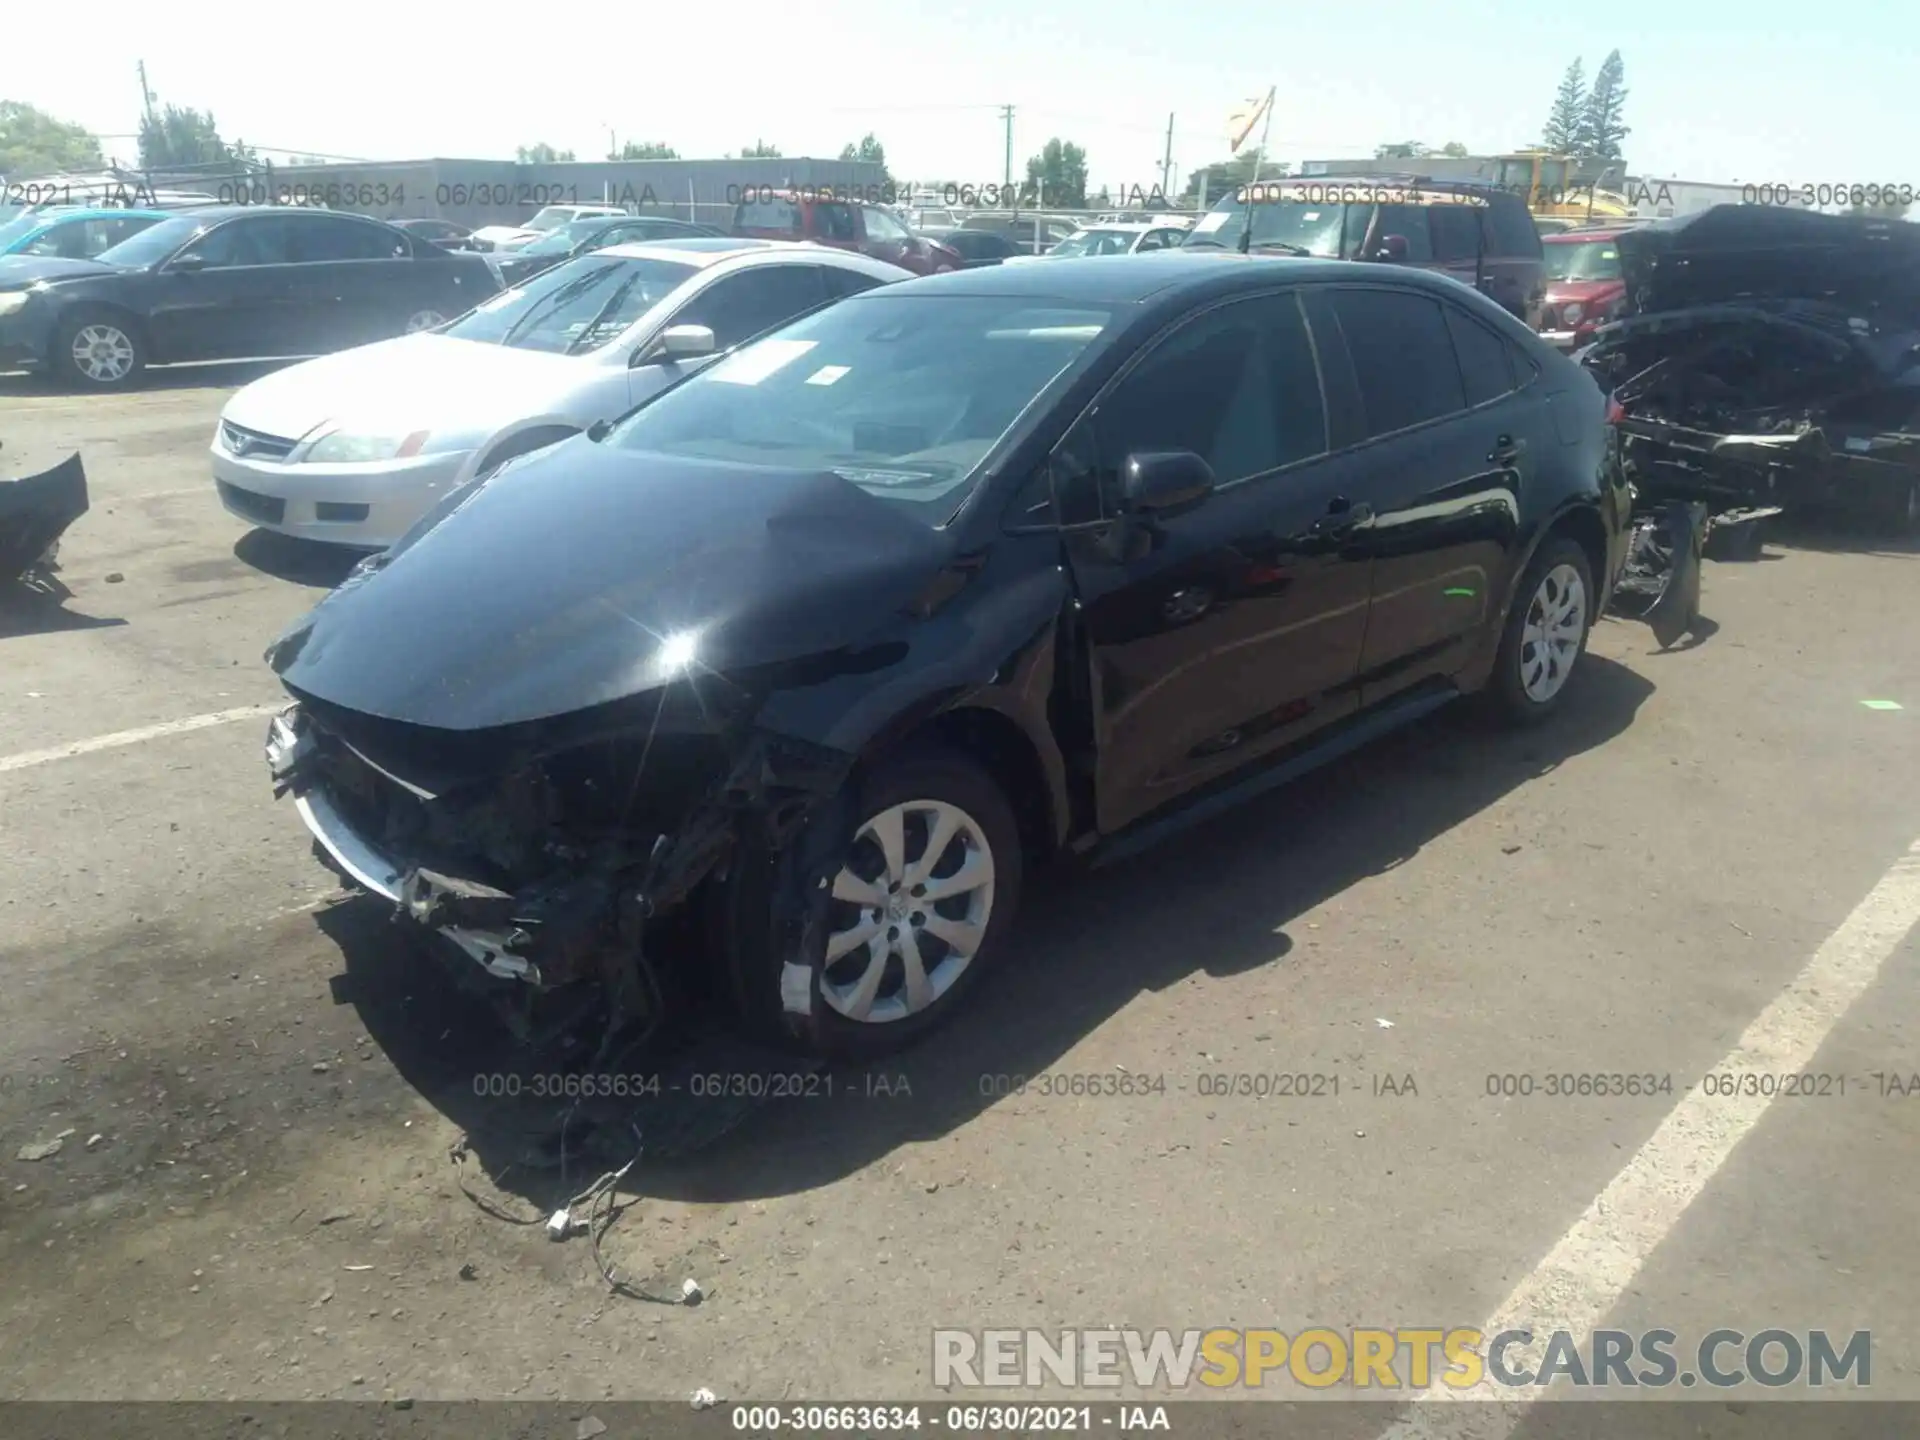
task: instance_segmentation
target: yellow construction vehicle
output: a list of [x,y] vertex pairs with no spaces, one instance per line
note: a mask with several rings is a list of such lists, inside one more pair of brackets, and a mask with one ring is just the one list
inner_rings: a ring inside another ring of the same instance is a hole
[[1577,158],[1534,148],[1496,157],[1494,183],[1500,188],[1522,196],[1535,217],[1580,221],[1630,218],[1634,208],[1622,194],[1600,188],[1579,178],[1581,163]]

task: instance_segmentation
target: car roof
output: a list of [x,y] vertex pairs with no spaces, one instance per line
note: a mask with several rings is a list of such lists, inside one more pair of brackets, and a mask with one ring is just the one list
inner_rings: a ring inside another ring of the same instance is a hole
[[878,275],[895,273],[899,268],[863,255],[807,242],[779,241],[723,236],[692,236],[623,243],[591,252],[596,256],[623,258],[665,258],[704,269],[729,260],[750,264],[791,257],[791,252],[804,252],[811,262]]
[[1234,251],[1193,251],[1180,248],[1121,257],[1049,258],[1043,263],[965,269],[903,282],[889,290],[934,295],[974,295],[1114,305],[1163,303],[1264,289],[1282,283],[1386,284],[1451,296],[1474,289],[1446,274],[1411,266],[1357,267],[1352,261],[1244,254]]
[[171,217],[175,212],[142,207],[100,206],[85,206],[75,205],[58,207],[33,213],[45,223],[83,219],[131,217],[160,219]]
[[1617,228],[1575,229],[1545,234],[1540,237],[1543,244],[1559,244],[1608,241],[1616,238],[1627,229],[1636,228],[1631,226],[1622,226]]
[[169,217],[188,216],[210,220],[223,220],[245,215],[296,215],[301,216],[328,215],[386,225],[390,222],[350,212],[312,206],[231,204],[184,207],[167,213]]

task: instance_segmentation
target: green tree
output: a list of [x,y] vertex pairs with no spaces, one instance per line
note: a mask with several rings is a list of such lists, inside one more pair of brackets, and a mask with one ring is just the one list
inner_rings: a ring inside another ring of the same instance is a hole
[[159,113],[148,112],[142,118],[138,141],[140,162],[143,168],[155,169],[224,163],[255,163],[256,153],[242,141],[226,142],[220,136],[213,113],[169,104]]
[[1411,140],[1404,142],[1384,144],[1376,147],[1374,159],[1408,158],[1421,158],[1433,154],[1430,148],[1420,141]]
[[78,123],[63,122],[25,102],[0,101],[0,174],[10,178],[100,167],[104,162],[98,139]]
[[671,160],[681,158],[677,151],[662,142],[637,142],[630,140],[623,144],[619,152],[610,152],[606,158],[613,161],[630,160]]
[[1085,205],[1088,174],[1085,151],[1079,146],[1056,137],[1047,141],[1042,150],[1027,161],[1027,185],[1034,192],[1037,203],[1075,209]]
[[777,147],[757,139],[752,146],[743,148],[740,153],[740,158],[744,159],[759,158],[781,158],[783,152]]
[[1896,220],[1903,220],[1911,209],[1911,204],[1902,204],[1896,201],[1884,201],[1880,203],[1866,203],[1850,204],[1846,213],[1855,216]]
[[1438,153],[1442,156],[1450,158],[1467,158],[1469,154],[1467,147],[1462,142],[1447,142]]
[[1279,179],[1289,175],[1290,163],[1266,160],[1259,146],[1250,146],[1229,159],[1190,172],[1180,204],[1188,209],[1199,203],[1203,183],[1208,204],[1234,187],[1251,182],[1257,167],[1261,179]]
[[884,147],[874,134],[869,132],[856,144],[851,143],[843,147],[838,158],[844,162],[858,162],[878,165],[885,172],[887,163]]
[[1589,93],[1585,81],[1583,60],[1576,58],[1565,71],[1557,89],[1548,120],[1542,132],[1541,146],[1552,154],[1571,154],[1576,152],[1581,142],[1589,104]]
[[1622,160],[1622,143],[1630,133],[1622,118],[1628,93],[1624,85],[1624,65],[1618,49],[1610,52],[1598,70],[1591,91],[1587,96],[1573,150],[1580,156],[1606,161]]
[[531,164],[540,163],[573,162],[576,158],[575,151],[569,150],[560,151],[546,142],[542,141],[530,146],[517,147],[516,156],[517,162]]

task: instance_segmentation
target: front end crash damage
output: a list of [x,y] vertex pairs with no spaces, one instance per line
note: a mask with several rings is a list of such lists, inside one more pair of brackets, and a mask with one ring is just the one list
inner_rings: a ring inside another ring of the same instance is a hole
[[1615,608],[1650,621],[1665,646],[1686,632],[1698,612],[1701,555],[1740,559],[1758,549],[1759,522],[1785,510],[1823,507],[1873,515],[1901,529],[1920,528],[1920,226],[1759,206],[1720,206],[1696,216],[1634,229],[1619,238],[1626,293],[1623,317],[1602,329],[1578,358],[1607,392],[1621,466],[1635,496],[1630,556]]
[[23,581],[30,589],[52,589],[51,572],[56,571],[59,538],[89,510],[89,497],[82,461],[77,453],[49,471],[16,479],[0,479],[0,587]]
[[[540,754],[524,751],[483,777],[402,774],[404,743],[378,733],[379,726],[311,701],[291,705],[270,722],[265,752],[277,797],[290,793],[324,860],[344,879],[455,946],[490,975],[531,993],[595,981],[605,1001],[603,1051],[615,1036],[650,1032],[665,1019],[669,1001],[648,945],[650,924],[674,913],[743,846],[776,857],[781,869],[774,917],[788,954],[803,957],[824,926],[833,845],[794,843],[804,833],[828,833],[806,822],[840,790],[854,757],[748,726],[708,744],[676,745],[647,729]],[[811,1013],[811,967],[789,962],[806,979],[808,1004],[789,1006],[796,1027]],[[523,1030],[526,1014],[512,995],[497,995],[504,1016]]]

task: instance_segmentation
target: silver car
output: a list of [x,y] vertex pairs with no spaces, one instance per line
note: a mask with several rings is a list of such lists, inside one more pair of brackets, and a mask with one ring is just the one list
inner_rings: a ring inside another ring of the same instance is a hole
[[858,254],[809,244],[729,238],[697,238],[608,247],[540,273],[437,329],[344,351],[280,370],[239,390],[224,408],[211,447],[212,468],[223,506],[251,525],[296,537],[372,549],[391,545],[450,490],[506,461],[617,417],[722,351],[833,300],[911,276],[903,269]]

